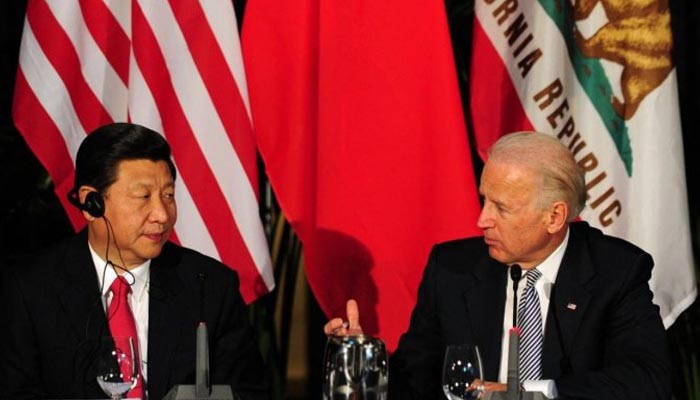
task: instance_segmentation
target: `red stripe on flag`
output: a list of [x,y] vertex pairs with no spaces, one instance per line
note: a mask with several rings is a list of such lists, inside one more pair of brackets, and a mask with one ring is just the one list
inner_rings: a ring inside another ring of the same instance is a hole
[[228,66],[214,34],[210,27],[200,4],[171,0],[170,3],[198,70],[211,97],[218,114],[235,149],[257,197],[258,196],[256,149],[253,131],[249,118],[233,75]]
[[27,7],[27,20],[33,32],[47,59],[52,65],[66,86],[78,118],[85,132],[89,132],[102,125],[113,122],[111,118],[101,103],[97,98],[87,83],[82,73],[80,60],[72,42],[52,13],[45,1],[33,1]]
[[16,79],[14,100],[12,114],[16,126],[23,135],[25,140],[52,177],[54,184],[54,190],[68,211],[68,215],[74,227],[81,227],[86,223],[80,212],[67,204],[66,195],[73,184],[73,163],[64,139],[60,131],[30,87],[21,69],[19,68]]
[[167,71],[169,71],[157,40],[141,8],[135,3],[132,12],[133,21],[132,32],[133,49],[136,61],[153,96],[161,117],[164,133],[171,145],[174,157],[179,167],[182,178],[186,181],[190,193],[208,229],[223,262],[229,265],[236,261],[235,266],[241,280],[241,294],[248,302],[267,290],[234,221],[233,215],[200,147],[185,115]]
[[529,120],[504,63],[478,20],[474,18],[473,45],[473,53],[470,74],[470,104],[477,149],[482,159],[485,160],[487,151],[502,135],[516,131],[533,130],[533,125]]
[[104,55],[124,84],[128,87],[129,64],[130,52],[130,39],[105,3],[101,1],[96,1],[80,0],[80,6],[86,26],[96,43]]

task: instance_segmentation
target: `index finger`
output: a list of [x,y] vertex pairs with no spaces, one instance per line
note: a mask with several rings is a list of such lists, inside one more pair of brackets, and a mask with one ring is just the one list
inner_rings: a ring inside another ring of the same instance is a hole
[[349,299],[346,305],[346,313],[348,321],[349,326],[347,327],[351,330],[361,330],[360,322],[359,309],[357,303],[354,299]]
[[484,383],[483,381],[484,389],[487,392],[503,392],[507,391],[507,385],[502,383],[494,382],[489,382],[485,381]]

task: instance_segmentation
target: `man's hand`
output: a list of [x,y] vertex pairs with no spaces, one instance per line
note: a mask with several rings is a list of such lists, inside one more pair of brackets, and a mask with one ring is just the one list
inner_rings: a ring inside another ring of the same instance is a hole
[[479,379],[475,379],[468,389],[468,391],[472,391],[479,390],[478,398],[482,398],[485,393],[490,392],[505,392],[507,389],[507,385],[505,384],[494,382],[482,381]]
[[487,392],[505,392],[507,389],[507,385],[502,383],[492,382],[485,382],[483,383],[484,387],[484,391]]
[[335,318],[330,320],[324,327],[324,333],[329,336],[336,336],[359,335],[363,334],[359,321],[359,311],[357,303],[354,299],[347,300],[346,309],[347,321],[345,321],[341,318]]

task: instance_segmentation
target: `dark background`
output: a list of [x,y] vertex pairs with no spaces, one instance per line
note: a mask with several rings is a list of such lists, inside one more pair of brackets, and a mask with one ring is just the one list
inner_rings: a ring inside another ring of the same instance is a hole
[[[53,191],[53,185],[46,172],[14,127],[10,113],[26,0],[1,0],[0,8],[0,265],[21,259],[23,254],[30,253],[72,233],[72,229]],[[700,192],[700,164],[696,137],[700,123],[700,84],[698,76],[700,69],[700,4],[695,1],[670,0],[674,38],[674,58],[678,77],[691,229],[693,234],[693,248],[696,264],[699,256]],[[700,308],[696,303],[683,313],[668,333],[674,357],[674,393],[678,399],[699,398],[700,394],[689,387],[683,371],[692,356],[698,361],[698,348],[695,337],[700,337]],[[468,84],[471,34],[474,2],[470,0],[445,0],[454,47],[456,64],[468,122]],[[310,306],[311,321],[309,344],[309,387],[318,387],[320,375],[319,368],[323,341],[314,332],[320,333],[318,326],[323,320],[313,302]],[[245,1],[234,1],[239,16],[243,15]],[[319,391],[310,388],[308,398],[315,397]],[[697,369],[688,376],[700,381]],[[475,168],[479,171],[481,166],[475,154]],[[662,210],[649,210],[656,213]]]

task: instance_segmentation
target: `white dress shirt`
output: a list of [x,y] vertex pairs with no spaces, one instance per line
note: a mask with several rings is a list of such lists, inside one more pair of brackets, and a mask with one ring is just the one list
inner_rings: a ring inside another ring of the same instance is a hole
[[[119,270],[131,286],[132,291],[128,298],[129,302],[135,321],[138,338],[139,354],[139,358],[141,361],[141,370],[144,381],[147,381],[148,328],[149,322],[149,296],[150,266],[151,260],[147,260],[146,262],[126,272]],[[110,303],[113,296],[110,290],[110,286],[117,277],[117,272],[93,250],[91,245],[90,250],[95,268],[97,272],[99,286],[101,289],[103,305],[106,314]]]
[[[539,297],[542,319],[542,328],[544,335],[547,318],[547,313],[549,305],[551,290],[557,276],[561,262],[562,261],[569,238],[569,231],[567,230],[566,236],[558,248],[536,267],[542,273],[542,277],[536,281],[535,286],[536,291]],[[514,303],[512,286],[512,282],[509,277],[506,287],[506,297],[505,310],[503,322],[502,345],[501,357],[499,375],[499,382],[507,382],[509,332],[513,323],[512,319]],[[528,391],[536,391],[543,392],[548,398],[554,398],[558,396],[557,390],[553,380],[539,380],[537,381],[525,381],[522,386]],[[520,299],[525,288],[525,280],[521,279],[518,286],[518,298]]]

